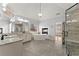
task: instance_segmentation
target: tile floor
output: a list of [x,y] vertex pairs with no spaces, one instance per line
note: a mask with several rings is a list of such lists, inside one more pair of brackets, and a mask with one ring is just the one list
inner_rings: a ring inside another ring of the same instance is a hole
[[24,42],[24,47],[25,49],[23,55],[24,56],[66,56],[66,50],[64,46],[61,45],[63,44],[58,44],[56,40],[56,42],[52,40],[32,40],[32,41],[25,43]]

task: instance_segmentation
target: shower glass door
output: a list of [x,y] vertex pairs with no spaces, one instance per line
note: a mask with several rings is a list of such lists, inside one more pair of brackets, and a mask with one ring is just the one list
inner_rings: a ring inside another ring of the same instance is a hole
[[65,42],[67,55],[74,56],[78,56],[79,54],[79,4],[76,4],[74,5],[68,9],[66,11],[66,15],[65,28]]

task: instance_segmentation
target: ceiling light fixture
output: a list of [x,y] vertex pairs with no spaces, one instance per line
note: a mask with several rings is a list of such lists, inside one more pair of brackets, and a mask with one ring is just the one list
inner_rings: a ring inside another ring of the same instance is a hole
[[40,5],[40,12],[38,14],[39,17],[42,17],[41,6],[41,2]]
[[2,3],[2,7],[3,11],[6,11],[6,7],[8,3]]
[[42,14],[43,13],[38,13],[38,17],[39,15],[41,18]]
[[4,12],[5,10],[6,12],[6,8],[2,8]]
[[2,3],[2,6],[5,7],[6,7],[8,3]]

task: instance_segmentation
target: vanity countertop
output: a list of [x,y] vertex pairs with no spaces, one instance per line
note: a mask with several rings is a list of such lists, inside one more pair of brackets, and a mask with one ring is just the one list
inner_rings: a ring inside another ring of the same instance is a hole
[[[0,40],[0,45],[2,45],[15,42],[22,40],[22,39],[14,35],[12,36],[8,36],[4,37],[4,40]],[[14,36],[15,36],[15,37],[14,38]]]

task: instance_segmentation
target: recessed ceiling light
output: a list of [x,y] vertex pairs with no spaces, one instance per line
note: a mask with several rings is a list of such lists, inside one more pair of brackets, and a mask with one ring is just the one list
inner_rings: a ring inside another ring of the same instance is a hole
[[5,7],[6,7],[8,3],[3,3],[2,6]]
[[39,15],[41,18],[42,14],[43,13],[38,13],[38,17]]
[[3,8],[3,11],[6,11],[6,8]]

